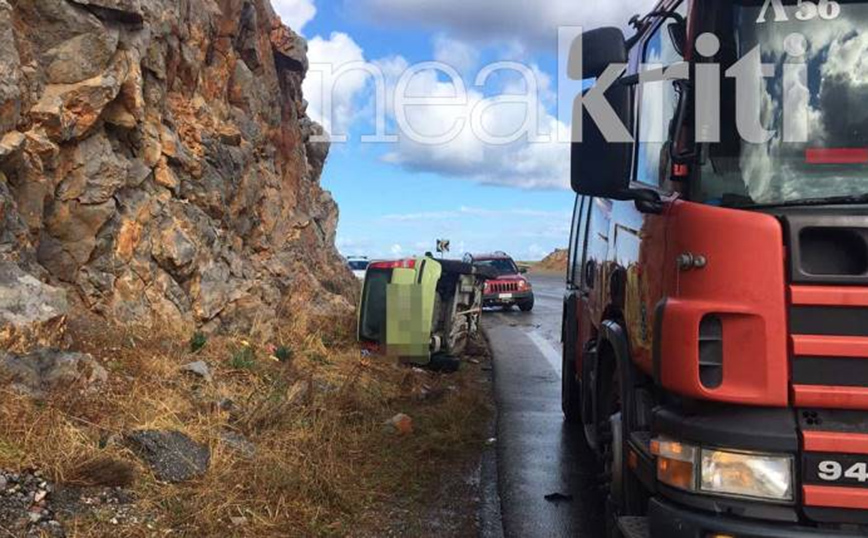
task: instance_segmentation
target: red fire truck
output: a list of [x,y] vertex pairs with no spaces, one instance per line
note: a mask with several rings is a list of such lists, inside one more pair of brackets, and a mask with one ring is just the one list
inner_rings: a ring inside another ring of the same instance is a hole
[[[572,78],[606,83],[605,99],[634,141],[610,140],[588,106],[580,109],[583,140],[573,144],[573,183],[576,199],[563,327],[563,407],[567,420],[581,428],[606,469],[610,536],[677,538],[868,536],[868,2],[784,0],[662,0],[651,14],[631,21],[636,34],[626,40],[621,29],[606,28],[585,33],[571,63]],[[653,79],[649,71],[686,64],[686,77]],[[750,105],[756,105],[755,124],[766,134],[758,140],[742,135],[751,125]],[[605,70],[612,64],[627,64],[614,83],[606,82]]]

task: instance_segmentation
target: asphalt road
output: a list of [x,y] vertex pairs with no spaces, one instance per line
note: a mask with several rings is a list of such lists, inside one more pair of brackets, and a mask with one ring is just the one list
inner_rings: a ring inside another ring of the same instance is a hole
[[[495,392],[498,409],[497,432],[497,478],[504,537],[508,538],[563,537],[595,538],[604,536],[604,498],[599,487],[599,471],[593,458],[580,440],[580,432],[567,427],[563,419],[560,401],[561,352],[560,333],[564,286],[562,277],[555,275],[530,275],[535,291],[536,305],[533,313],[525,314],[515,309],[504,312],[495,309],[486,312],[483,322],[494,353]],[[551,494],[563,496],[557,499],[545,500]]]

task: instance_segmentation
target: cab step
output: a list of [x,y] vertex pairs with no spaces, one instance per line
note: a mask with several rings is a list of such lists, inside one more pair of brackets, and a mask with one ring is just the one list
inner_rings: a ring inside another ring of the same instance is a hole
[[624,538],[650,538],[650,530],[648,520],[646,517],[619,517],[617,523],[618,527]]

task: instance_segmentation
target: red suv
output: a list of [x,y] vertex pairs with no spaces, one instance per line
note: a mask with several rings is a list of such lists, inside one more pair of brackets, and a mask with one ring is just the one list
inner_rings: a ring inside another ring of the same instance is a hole
[[531,283],[523,275],[527,273],[527,268],[519,268],[510,256],[502,252],[497,252],[492,254],[478,255],[467,254],[464,261],[478,267],[493,269],[498,275],[496,279],[488,280],[485,285],[484,292],[484,307],[498,306],[509,308],[516,305],[524,312],[530,312],[534,306],[534,296]]

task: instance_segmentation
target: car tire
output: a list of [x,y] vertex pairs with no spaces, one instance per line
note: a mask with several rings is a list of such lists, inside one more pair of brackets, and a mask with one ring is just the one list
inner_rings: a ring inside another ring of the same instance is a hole
[[459,358],[454,356],[440,353],[442,354],[437,354],[431,357],[428,367],[431,370],[435,372],[449,374],[458,372],[461,366],[461,362]]
[[519,307],[522,312],[529,312],[533,310],[534,306],[534,299],[531,299],[525,302],[519,303]]

